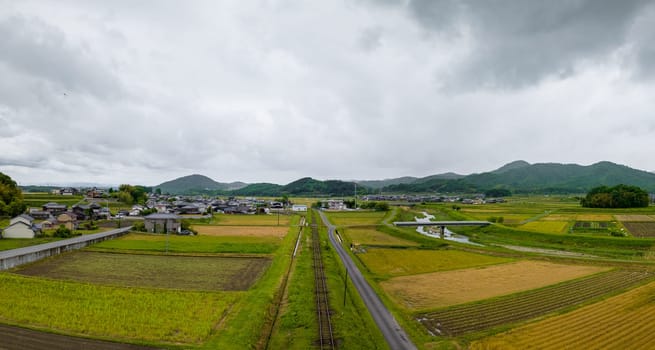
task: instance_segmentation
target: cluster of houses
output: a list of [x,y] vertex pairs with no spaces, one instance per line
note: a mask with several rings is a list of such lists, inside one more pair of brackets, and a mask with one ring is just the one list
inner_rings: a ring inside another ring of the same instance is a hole
[[51,194],[57,195],[68,196],[75,196],[83,194],[90,198],[104,198],[107,194],[107,190],[95,187],[92,188],[80,189],[72,187],[67,187],[61,188],[51,190]]
[[[235,214],[245,214],[268,213],[272,211],[286,210],[284,203],[276,201],[268,201],[252,197],[240,198],[230,197],[226,199],[216,198],[210,198],[202,196],[187,197],[151,194],[143,207],[138,205],[133,207],[131,211],[122,211],[118,214],[129,216],[140,216],[142,211],[155,209],[157,213],[167,213],[181,215],[204,215],[210,212],[216,213]],[[289,208],[294,211],[306,211],[307,207],[303,205],[293,205]]]
[[88,205],[76,205],[69,208],[68,205],[52,202],[44,204],[41,208],[30,208],[27,214],[23,214],[11,219],[9,225],[2,230],[2,238],[33,238],[45,230],[52,229],[62,226],[71,230],[77,230],[80,221],[92,219],[96,220],[101,219],[109,219],[111,216],[108,208],[100,206],[96,203],[92,203]]
[[[185,215],[205,215],[209,213],[244,214],[268,213],[290,209],[294,211],[307,211],[307,205],[293,205],[287,208],[282,202],[274,201],[267,201],[251,197],[245,198],[211,198],[200,196],[188,197],[151,194],[144,205],[135,205],[129,210],[119,210],[115,218],[120,218],[125,216],[138,217],[146,214],[144,223],[148,232],[180,232],[180,216]],[[27,213],[11,219],[9,225],[2,230],[2,238],[33,238],[45,230],[54,229],[61,225],[72,230],[77,230],[81,221],[108,219],[112,218],[109,208],[95,202],[88,204],[80,204],[69,207],[64,204],[49,202],[38,208],[30,208]],[[72,188],[64,188],[57,191],[60,195],[79,194],[79,190]],[[95,197],[87,195],[87,200]]]
[[396,194],[380,195],[366,195],[362,197],[362,200],[367,201],[390,201],[397,202],[420,203],[453,203],[460,202],[463,204],[478,204],[501,203],[506,201],[502,198],[486,198],[484,194],[473,195],[468,198],[464,198],[460,196],[430,195],[416,195]]

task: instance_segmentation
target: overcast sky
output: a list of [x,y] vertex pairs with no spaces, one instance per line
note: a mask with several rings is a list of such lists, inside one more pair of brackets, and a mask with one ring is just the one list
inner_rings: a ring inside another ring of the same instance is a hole
[[648,171],[655,171],[655,3],[646,1],[589,0],[533,1],[520,0],[456,1],[441,0],[217,1],[65,1],[0,0],[0,170],[24,185],[74,182],[154,184],[197,172],[219,181],[271,182],[284,184],[305,176],[321,179],[379,179],[403,176],[423,176],[452,171],[463,174],[488,171],[520,158],[526,161],[589,164],[606,160]]

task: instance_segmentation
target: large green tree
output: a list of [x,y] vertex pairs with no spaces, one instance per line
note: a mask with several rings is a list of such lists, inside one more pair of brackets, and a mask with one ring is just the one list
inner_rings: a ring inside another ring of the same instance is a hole
[[26,206],[23,201],[23,197],[22,192],[15,181],[11,179],[11,177],[0,172],[0,216],[15,216],[25,212]]
[[635,186],[621,184],[613,187],[602,186],[594,188],[581,200],[582,207],[601,208],[620,208],[647,207],[649,204],[649,197],[647,192],[636,186]]

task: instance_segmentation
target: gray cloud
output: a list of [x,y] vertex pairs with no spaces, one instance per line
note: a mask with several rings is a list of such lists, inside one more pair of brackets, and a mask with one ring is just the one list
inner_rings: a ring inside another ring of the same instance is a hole
[[87,48],[71,46],[62,32],[55,27],[47,24],[39,19],[20,16],[14,16],[0,20],[0,51],[5,52],[0,58],[3,62],[21,72],[30,76],[43,79],[60,89],[61,93],[89,93],[99,96],[114,96],[120,91],[120,85],[108,71],[94,60],[93,55],[101,56],[104,52],[93,52]]
[[406,175],[420,176],[449,171],[464,173],[492,169],[512,160],[589,163],[608,160],[655,171],[649,150],[653,139],[652,59],[653,9],[638,2],[473,2],[421,1],[285,2],[199,1],[183,6],[174,1],[48,2],[4,1],[0,21],[0,169],[23,183],[97,182],[154,184],[193,173],[203,173],[218,180],[287,183],[305,175],[320,178],[387,178]]
[[622,1],[605,0],[557,1],[521,1],[503,0],[491,1],[411,0],[408,5],[409,13],[425,28],[439,34],[464,37],[471,43],[469,54],[455,66],[453,71],[444,77],[447,85],[464,88],[479,87],[519,88],[537,83],[546,78],[565,78],[572,75],[579,65],[606,61],[611,54],[626,43],[629,30],[634,22],[636,17],[650,2],[640,0]]

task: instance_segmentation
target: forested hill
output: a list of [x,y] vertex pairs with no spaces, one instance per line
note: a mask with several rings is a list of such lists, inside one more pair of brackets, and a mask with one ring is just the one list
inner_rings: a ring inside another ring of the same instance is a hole
[[434,179],[426,181],[400,185],[388,186],[382,189],[383,192],[482,192],[495,188],[504,188],[516,193],[581,193],[602,185],[611,186],[622,184],[638,186],[650,192],[655,192],[655,174],[608,162],[601,162],[587,166],[572,164],[546,163],[530,164],[523,161],[518,161],[506,165],[494,171],[471,175],[455,180]]
[[[352,182],[348,182],[337,180],[330,180],[322,181],[307,177],[290,183],[284,186],[266,183],[252,184],[240,189],[231,192],[231,194],[238,195],[250,195],[273,196],[278,196],[284,194],[298,196],[315,196],[319,195],[336,196],[350,196],[354,195],[355,188],[356,184]],[[360,185],[357,189],[358,194],[366,194],[368,190]]]
[[161,189],[162,193],[177,194],[199,194],[233,190],[246,186],[246,184],[241,182],[227,183],[223,183],[217,182],[206,176],[196,174],[182,177],[161,184],[152,188]]
[[284,194],[296,196],[354,196],[356,186],[358,194],[377,193],[482,193],[492,189],[505,189],[515,193],[584,193],[597,186],[612,186],[623,184],[640,187],[649,192],[655,192],[655,174],[608,162],[601,162],[587,166],[574,164],[542,163],[533,164],[523,161],[515,161],[492,171],[465,176],[452,173],[442,174],[419,178],[406,177],[386,180],[353,182],[336,180],[321,181],[308,177],[302,178],[285,185],[266,183],[247,184],[239,182],[229,184],[217,182],[205,176],[199,175],[191,175],[167,182],[153,188],[160,188],[163,193],[180,194],[212,194],[244,196],[279,196]]

